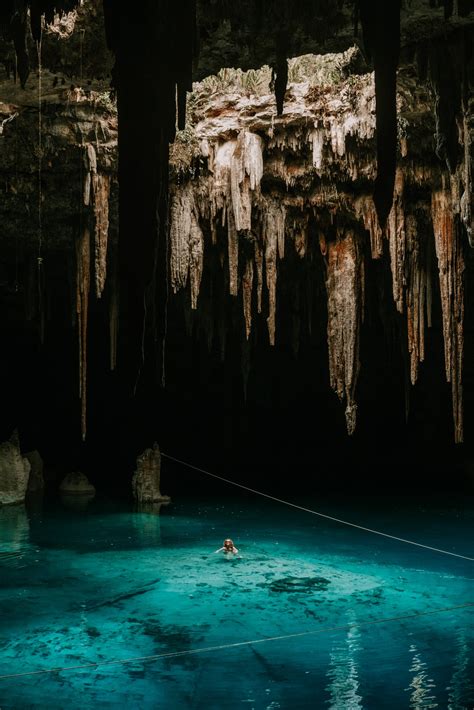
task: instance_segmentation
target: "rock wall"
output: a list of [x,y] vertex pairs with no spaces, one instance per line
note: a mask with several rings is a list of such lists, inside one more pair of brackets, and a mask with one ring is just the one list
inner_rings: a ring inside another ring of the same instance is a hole
[[25,499],[30,471],[30,463],[26,457],[21,454],[17,437],[14,435],[10,441],[0,444],[0,504],[6,505],[23,503]]

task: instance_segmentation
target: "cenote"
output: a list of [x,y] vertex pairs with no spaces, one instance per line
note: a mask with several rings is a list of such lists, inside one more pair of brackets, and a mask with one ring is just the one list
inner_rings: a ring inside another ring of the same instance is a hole
[[191,709],[474,710],[474,0],[0,0],[0,710]]
[[[46,707],[235,708],[471,708],[474,701],[474,633],[472,597],[473,563],[358,531],[270,501],[230,495],[225,489],[215,498],[185,498],[174,504],[142,510],[99,499],[80,510],[56,501],[37,511],[10,507],[0,510],[1,554],[1,636],[0,695],[2,708]],[[472,553],[470,536],[474,515],[473,501],[445,499],[426,505],[419,501],[356,498],[349,501],[327,497],[297,501],[386,532],[468,555]],[[232,559],[213,552],[231,532],[240,554]],[[34,672],[71,667],[59,672]]]

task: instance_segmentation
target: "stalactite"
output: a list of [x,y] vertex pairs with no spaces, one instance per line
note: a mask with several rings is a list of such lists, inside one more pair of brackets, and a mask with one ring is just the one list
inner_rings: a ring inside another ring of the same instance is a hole
[[285,219],[286,215],[284,206],[270,199],[266,204],[263,223],[263,237],[265,248],[265,259],[266,281],[268,291],[269,303],[269,314],[267,320],[270,344],[275,345],[275,325],[276,303],[277,261],[277,254],[281,257],[284,252],[285,226]]
[[426,269],[423,258],[417,222],[415,215],[408,214],[405,221],[406,225],[407,275],[406,303],[407,319],[408,349],[410,360],[410,380],[412,385],[416,384],[419,368],[419,364],[424,361],[425,351],[425,321],[427,278]]
[[293,219],[293,223],[288,226],[288,231],[294,244],[296,253],[300,258],[304,258],[306,256],[308,247],[308,232],[309,214],[305,214],[297,219]]
[[345,410],[347,430],[349,434],[354,434],[356,423],[357,405],[355,401],[355,394],[359,369],[359,346],[360,328],[363,316],[364,288],[364,273],[363,258],[358,245],[356,234],[351,229],[344,232],[339,231],[335,241],[327,241],[321,234],[320,243],[321,251],[326,260],[327,268],[326,286],[328,299],[328,324],[327,329],[329,357],[330,383],[341,401],[345,402]]
[[83,202],[84,206],[90,206],[92,193],[92,176],[97,173],[97,160],[96,151],[94,145],[89,143],[84,146],[84,162],[85,170],[83,192]]
[[318,170],[322,169],[323,161],[323,155],[324,139],[325,133],[324,129],[315,127],[311,134],[312,144],[312,163],[314,167]]
[[259,315],[262,311],[262,302],[263,280],[263,249],[257,238],[254,243],[254,258],[256,270],[257,278],[257,311]]
[[405,231],[405,220],[403,195],[404,185],[404,179],[402,170],[399,167],[396,172],[395,183],[394,198],[391,210],[388,218],[386,230],[389,241],[391,270],[392,274],[392,287],[394,302],[399,313],[403,313],[404,307],[405,263],[405,250],[406,246]]
[[83,205],[88,207],[92,204],[95,224],[94,239],[95,290],[98,298],[102,296],[107,274],[107,258],[109,218],[110,176],[99,171],[96,150],[92,143],[87,143],[84,147],[84,165],[85,169],[83,189]]
[[268,293],[269,313],[267,319],[269,338],[271,346],[275,344],[275,325],[276,303],[277,260],[277,235],[275,230],[269,230],[265,236],[265,260],[266,282]]
[[234,149],[231,161],[230,174],[230,181],[232,204],[234,215],[235,227],[237,231],[246,230],[251,230],[252,226],[251,220],[252,210],[251,192],[259,190],[261,177],[263,173],[262,140],[258,135],[245,131],[241,131]]
[[88,227],[85,227],[77,239],[76,244],[76,309],[78,317],[79,357],[79,395],[81,402],[81,424],[82,438],[85,439],[86,433],[87,395],[87,346],[88,308],[90,285],[90,233]]
[[365,229],[370,233],[371,255],[373,259],[378,259],[382,257],[383,253],[383,233],[380,226],[374,202],[372,196],[365,195],[355,200],[355,210],[359,219],[362,219]]
[[228,252],[229,274],[229,292],[231,296],[237,296],[238,292],[238,266],[239,246],[237,230],[235,224],[233,211],[229,209],[227,217],[227,236]]
[[99,299],[102,295],[105,284],[107,273],[107,259],[109,216],[110,176],[102,173],[95,173],[92,178],[94,207],[95,229],[95,280],[96,294]]
[[471,147],[471,139],[468,113],[466,107],[464,107],[462,119],[462,124],[460,128],[461,139],[464,149],[464,154],[462,163],[459,169],[460,173],[460,181],[463,187],[462,194],[460,200],[460,212],[462,221],[466,230],[470,246],[474,247],[473,203],[474,197],[473,193],[472,170]]
[[171,284],[172,288],[175,293],[186,285],[188,276],[190,255],[189,242],[191,231],[193,204],[192,188],[190,183],[187,183],[178,189],[173,191],[171,197],[170,212],[171,216],[170,237],[170,266]]
[[189,241],[189,268],[191,299],[191,308],[196,309],[200,289],[203,267],[204,237],[197,218],[193,210],[191,217],[191,225]]
[[242,281],[242,288],[243,308],[245,324],[246,338],[248,339],[250,335],[252,323],[252,296],[253,288],[254,268],[253,261],[249,258],[246,263]]
[[454,435],[455,440],[458,444],[463,441],[462,369],[464,337],[464,297],[463,282],[464,260],[458,225],[453,213],[451,190],[446,183],[447,181],[443,175],[443,185],[441,189],[432,193],[432,216],[439,275],[443,325],[446,377],[452,388]]

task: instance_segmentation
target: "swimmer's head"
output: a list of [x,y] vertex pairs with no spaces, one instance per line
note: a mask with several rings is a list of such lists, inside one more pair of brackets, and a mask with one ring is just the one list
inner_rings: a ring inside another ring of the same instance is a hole
[[234,545],[232,540],[230,539],[225,539],[223,545],[224,547],[229,548],[233,548]]

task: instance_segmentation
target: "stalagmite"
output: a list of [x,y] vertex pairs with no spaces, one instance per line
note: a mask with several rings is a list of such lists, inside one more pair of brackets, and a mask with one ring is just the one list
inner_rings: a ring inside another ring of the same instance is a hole
[[403,199],[404,179],[402,170],[399,167],[396,172],[393,204],[388,218],[386,230],[389,241],[391,270],[392,274],[392,287],[394,302],[399,313],[403,313],[404,307],[404,286],[405,278],[404,274],[405,262],[405,249],[406,245],[405,232],[405,226],[404,203]]
[[85,439],[86,433],[87,391],[87,337],[88,315],[88,305],[90,285],[90,233],[88,227],[85,227],[77,239],[76,244],[76,309],[78,317],[79,357],[79,396],[81,400],[81,422],[82,438]]
[[247,259],[242,281],[242,287],[243,309],[245,322],[246,338],[248,339],[250,335],[252,322],[252,296],[253,286],[254,268],[252,259]]
[[110,176],[102,173],[97,173],[92,176],[94,206],[95,228],[95,280],[96,294],[99,299],[102,295],[105,284],[107,273],[107,253],[108,241],[109,219]]
[[443,185],[441,189],[432,193],[432,216],[439,275],[443,325],[445,360],[446,377],[452,388],[454,435],[456,443],[463,442],[462,370],[464,337],[463,327],[464,323],[464,296],[463,283],[464,261],[458,224],[453,215],[451,191],[446,184],[447,181],[443,175]]
[[328,299],[328,324],[327,329],[329,357],[330,383],[340,400],[345,402],[346,407],[345,411],[347,430],[350,435],[355,432],[357,407],[355,400],[355,393],[360,364],[359,359],[359,345],[360,329],[363,316],[364,288],[364,271],[363,258],[358,245],[357,237],[351,229],[339,232],[335,241],[327,241],[321,234],[320,241],[321,251],[326,260],[327,266],[326,286]]

